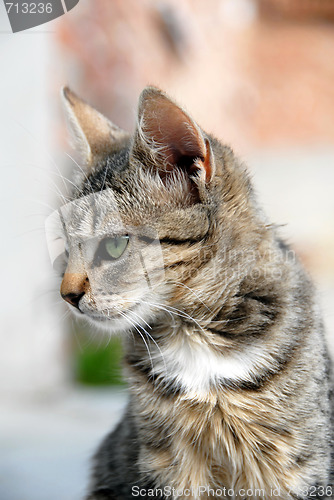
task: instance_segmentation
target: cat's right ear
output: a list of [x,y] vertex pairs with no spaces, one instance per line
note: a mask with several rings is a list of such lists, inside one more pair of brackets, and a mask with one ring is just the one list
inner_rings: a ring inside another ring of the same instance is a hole
[[193,191],[199,190],[199,186],[207,186],[213,178],[215,173],[215,163],[209,140],[189,114],[185,111],[165,93],[155,87],[146,87],[142,93],[139,100],[138,123],[133,144],[132,155],[139,160],[145,159],[144,163],[147,168],[157,173],[164,182],[175,173],[182,172],[189,181]]
[[79,153],[82,166],[88,170],[99,160],[114,151],[124,142],[129,138],[129,134],[116,126],[100,113],[80,98],[72,91],[68,87],[64,87],[61,93],[69,128],[75,148]]

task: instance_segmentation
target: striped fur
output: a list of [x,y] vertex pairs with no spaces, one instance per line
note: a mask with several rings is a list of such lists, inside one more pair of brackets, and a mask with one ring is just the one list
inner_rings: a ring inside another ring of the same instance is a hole
[[[126,414],[116,430],[105,439],[97,453],[88,499],[128,499],[136,497],[136,487],[141,487],[147,498],[159,495],[165,486],[188,492],[180,498],[210,498],[209,492],[198,493],[198,487],[231,490],[220,498],[266,499],[271,498],[326,498],[322,493],[327,486],[327,498],[333,498],[330,487],[332,481],[331,366],[325,343],[322,323],[313,287],[294,254],[281,240],[258,206],[245,168],[236,158],[231,149],[202,131],[182,109],[157,89],[147,88],[141,96],[137,129],[134,138],[110,138],[113,144],[103,149],[109,153],[98,155],[95,162],[90,157],[74,198],[80,200],[94,192],[106,192],[99,214],[89,221],[87,205],[76,222],[72,222],[72,231],[102,231],[107,216],[110,190],[122,220],[127,227],[152,227],[159,237],[163,259],[163,279],[146,294],[138,288],[132,298],[125,291],[122,297],[108,299],[109,307],[121,308],[123,320],[107,316],[97,298],[104,289],[105,277],[92,284],[79,303],[81,313],[108,330],[124,330],[124,370],[129,383],[130,401]],[[136,283],[136,269],[128,262],[124,268]],[[81,143],[85,128],[78,119],[76,127],[81,129]]]

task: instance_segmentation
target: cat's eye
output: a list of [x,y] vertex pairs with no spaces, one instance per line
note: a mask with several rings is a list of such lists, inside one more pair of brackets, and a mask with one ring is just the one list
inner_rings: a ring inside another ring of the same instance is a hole
[[129,236],[118,236],[120,237],[106,238],[102,241],[103,249],[105,250],[105,254],[104,258],[110,259],[110,260],[114,259],[118,259],[124,252],[128,244],[129,240]]

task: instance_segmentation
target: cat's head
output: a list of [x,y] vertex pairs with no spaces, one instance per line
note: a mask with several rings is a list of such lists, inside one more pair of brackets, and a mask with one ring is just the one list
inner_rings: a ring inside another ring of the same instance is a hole
[[[205,133],[186,112],[164,93],[154,87],[147,87],[140,96],[136,130],[133,136],[121,130],[68,89],[64,89],[63,96],[71,130],[81,154],[81,160],[77,166],[75,178],[76,187],[72,201],[58,211],[51,225],[57,229],[66,246],[62,256],[64,261],[61,294],[74,312],[109,330],[124,330],[152,322],[161,314],[179,315],[186,321],[188,317],[212,319],[215,315],[216,301],[221,294],[223,277],[219,275],[222,259],[226,259],[225,268],[237,263],[238,255],[232,256],[227,252],[238,244],[241,249],[252,232],[253,212],[250,208],[252,195],[247,177],[229,149]],[[233,282],[233,273],[224,277]]]

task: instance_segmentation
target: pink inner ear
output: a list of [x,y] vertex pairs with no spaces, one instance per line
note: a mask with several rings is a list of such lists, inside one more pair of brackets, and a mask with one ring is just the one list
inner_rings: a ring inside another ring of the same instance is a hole
[[[157,96],[147,101],[144,112],[144,120],[143,129],[145,136],[151,139],[154,145],[160,149],[159,154],[163,159],[165,169],[170,170],[175,166],[186,169],[190,173],[200,169],[202,164],[204,166],[206,155],[206,146],[200,131],[188,116],[183,111],[183,110],[163,96]],[[194,163],[196,159],[202,161]]]

